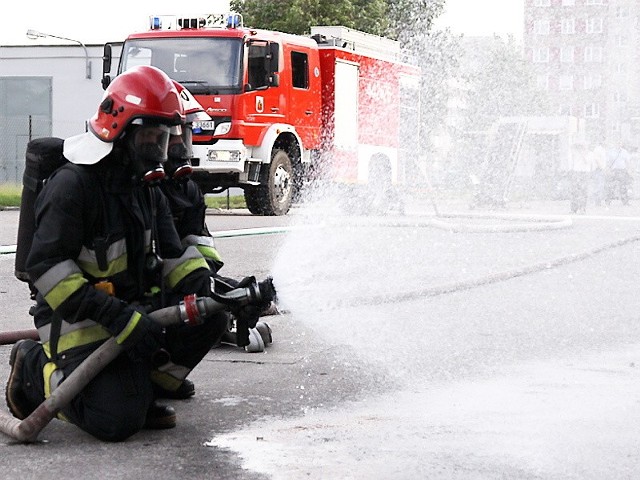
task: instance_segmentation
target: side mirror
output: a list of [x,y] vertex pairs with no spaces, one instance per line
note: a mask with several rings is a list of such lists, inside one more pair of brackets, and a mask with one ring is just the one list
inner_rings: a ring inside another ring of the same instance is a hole
[[280,82],[279,81],[279,73],[278,73],[275,72],[268,76],[268,80],[269,86],[274,87],[279,87]]
[[104,90],[109,86],[111,79],[110,73],[111,69],[112,59],[112,49],[111,44],[107,43],[104,46],[102,61],[103,59],[102,74],[102,79],[101,83]]
[[279,44],[274,42],[269,42],[269,51],[270,67],[268,70],[269,73],[274,73],[279,71]]

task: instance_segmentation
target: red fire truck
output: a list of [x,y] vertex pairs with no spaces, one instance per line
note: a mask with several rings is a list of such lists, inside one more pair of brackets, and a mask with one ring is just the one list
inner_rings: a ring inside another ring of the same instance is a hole
[[[205,193],[217,193],[231,187],[242,187],[248,209],[254,214],[283,215],[287,213],[295,196],[313,179],[331,180],[331,184],[354,185],[377,193],[383,204],[396,184],[404,182],[407,154],[416,150],[419,112],[419,69],[401,61],[398,42],[342,27],[313,27],[309,37],[243,27],[240,14],[230,14],[221,18],[213,15],[184,18],[172,16],[150,17],[149,31],[130,35],[123,44],[118,73],[140,64],[156,66],[190,90],[213,120],[194,124],[194,144],[193,177]],[[111,47],[106,44],[103,87],[110,81]]]

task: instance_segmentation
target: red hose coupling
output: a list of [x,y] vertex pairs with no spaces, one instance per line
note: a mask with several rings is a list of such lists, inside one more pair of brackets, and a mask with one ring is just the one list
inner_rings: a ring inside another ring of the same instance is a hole
[[198,300],[195,294],[191,294],[184,297],[180,305],[180,313],[181,317],[187,325],[192,326],[202,324],[203,320],[197,305]]

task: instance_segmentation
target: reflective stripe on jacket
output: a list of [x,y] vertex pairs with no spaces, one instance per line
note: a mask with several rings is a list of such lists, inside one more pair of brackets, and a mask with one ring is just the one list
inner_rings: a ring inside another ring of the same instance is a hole
[[[58,347],[58,352],[93,343],[99,344],[110,335],[118,337],[133,318],[123,319],[116,325],[108,315],[102,315],[108,296],[92,286],[105,279],[113,284],[116,298],[128,303],[148,303],[147,293],[159,285],[159,274],[163,277],[169,294],[179,295],[191,293],[208,294],[210,273],[205,260],[195,247],[184,248],[181,244],[173,223],[167,201],[159,191],[133,184],[127,173],[113,169],[100,173],[100,164],[92,166],[67,165],[59,170],[48,181],[36,201],[36,229],[26,268],[39,292],[34,318],[43,342],[47,343],[51,334],[50,325],[54,309],[63,319]],[[150,272],[145,267],[145,257],[151,250],[152,241],[153,211],[155,211],[155,225],[159,256],[164,260],[162,272]]]
[[217,263],[222,264],[222,259],[218,251],[216,250],[213,237],[201,235],[188,235],[181,240],[182,246],[188,246],[190,245],[195,246],[206,260],[210,260]]

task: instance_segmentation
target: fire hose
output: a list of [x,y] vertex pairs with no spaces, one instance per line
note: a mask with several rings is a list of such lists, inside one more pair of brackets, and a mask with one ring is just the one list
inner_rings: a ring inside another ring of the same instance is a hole
[[12,331],[0,332],[0,345],[12,344],[16,343],[19,339],[28,339],[39,340],[39,337],[37,329],[32,329],[18,330]]
[[[99,372],[124,351],[123,347],[116,342],[115,338],[111,337],[84,360],[29,416],[22,420],[17,419],[5,412],[0,411],[0,431],[18,441],[26,443],[35,442],[39,434],[58,413],[74,399]],[[245,286],[234,289],[224,294],[212,293],[211,297],[199,297],[189,295],[178,305],[168,307],[149,313],[150,317],[161,325],[166,326],[184,323],[191,326],[203,323],[207,317],[217,312],[251,306],[258,306],[274,299],[275,293],[271,277],[261,282],[253,281]]]

